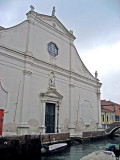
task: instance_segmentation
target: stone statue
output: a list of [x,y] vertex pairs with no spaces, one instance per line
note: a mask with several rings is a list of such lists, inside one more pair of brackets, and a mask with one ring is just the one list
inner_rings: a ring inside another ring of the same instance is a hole
[[98,76],[98,74],[96,70],[95,72],[95,78],[99,77]]
[[55,87],[55,76],[54,72],[51,72],[49,78],[49,86],[51,87]]
[[52,14],[52,16],[55,16],[55,7],[53,7]]
[[31,4],[30,9],[31,7],[31,11],[34,11],[34,8]]

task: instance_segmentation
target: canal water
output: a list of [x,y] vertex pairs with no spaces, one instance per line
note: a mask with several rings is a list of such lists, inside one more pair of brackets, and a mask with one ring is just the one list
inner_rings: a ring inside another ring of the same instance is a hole
[[81,144],[77,145],[73,145],[73,146],[67,148],[64,152],[57,154],[55,154],[47,156],[43,156],[42,155],[41,160],[81,160],[79,159],[90,153],[96,151],[100,150],[104,150],[105,149],[105,145],[108,143],[117,143],[117,144],[119,143],[120,145],[120,137],[115,137],[111,139],[98,140],[93,142],[88,142]]

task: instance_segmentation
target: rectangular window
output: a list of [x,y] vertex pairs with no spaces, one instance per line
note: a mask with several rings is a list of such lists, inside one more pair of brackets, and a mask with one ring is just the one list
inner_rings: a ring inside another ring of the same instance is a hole
[[108,121],[108,114],[107,116],[107,123]]
[[112,116],[112,122],[114,122],[114,116]]

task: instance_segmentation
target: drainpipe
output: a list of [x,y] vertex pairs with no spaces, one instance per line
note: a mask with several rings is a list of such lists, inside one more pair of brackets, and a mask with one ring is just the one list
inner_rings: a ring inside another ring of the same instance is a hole
[[58,103],[57,110],[57,133],[59,133],[59,109],[60,107]]

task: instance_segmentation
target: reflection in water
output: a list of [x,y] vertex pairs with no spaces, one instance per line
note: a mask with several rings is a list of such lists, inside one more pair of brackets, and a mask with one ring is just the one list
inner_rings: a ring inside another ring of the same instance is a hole
[[98,150],[103,150],[105,149],[105,145],[108,143],[117,143],[117,144],[119,143],[120,145],[120,137],[116,137],[112,139],[106,139],[93,142],[89,143],[80,144],[75,146],[72,146],[66,149],[64,152],[57,154],[53,155],[55,154],[48,156],[44,156],[40,159],[43,160],[81,160],[79,159],[90,153]]

